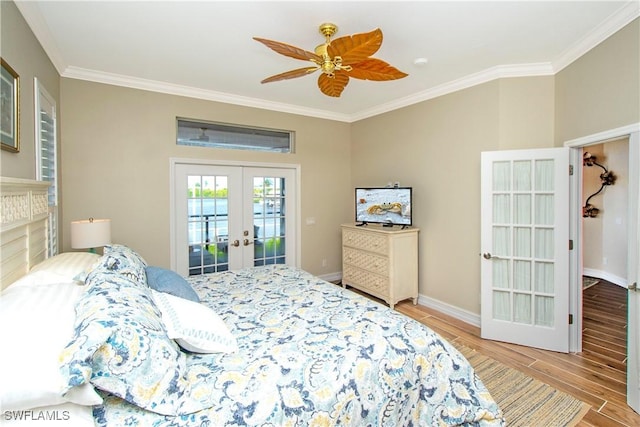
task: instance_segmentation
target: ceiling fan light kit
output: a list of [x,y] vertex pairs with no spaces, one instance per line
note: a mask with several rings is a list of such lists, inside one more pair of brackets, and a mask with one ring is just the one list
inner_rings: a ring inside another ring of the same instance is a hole
[[380,48],[383,38],[382,31],[377,29],[370,32],[345,36],[331,41],[331,37],[337,32],[337,25],[330,23],[324,23],[319,26],[319,31],[325,38],[325,43],[318,45],[313,52],[308,51],[280,42],[254,37],[254,39],[280,54],[293,58],[313,62],[313,66],[292,70],[266,78],[260,83],[267,83],[301,77],[319,70],[321,73],[318,79],[318,86],[325,95],[333,97],[339,97],[351,78],[366,80],[379,81],[393,80],[403,78],[409,75],[379,59],[371,57]]

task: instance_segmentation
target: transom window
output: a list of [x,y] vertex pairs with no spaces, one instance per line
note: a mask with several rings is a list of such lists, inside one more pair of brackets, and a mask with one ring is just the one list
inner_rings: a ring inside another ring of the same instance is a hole
[[290,131],[244,126],[177,118],[177,145],[198,146],[216,148],[237,149],[286,153],[293,153],[294,132]]

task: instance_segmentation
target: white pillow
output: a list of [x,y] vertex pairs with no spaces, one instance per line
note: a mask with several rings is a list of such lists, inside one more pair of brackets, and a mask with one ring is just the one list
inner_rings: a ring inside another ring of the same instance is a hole
[[89,272],[101,257],[100,255],[88,252],[67,252],[56,255],[45,260],[31,268],[30,272],[45,271],[57,274],[67,279],[66,281],[78,281],[83,282]]
[[231,353],[237,351],[237,344],[235,338],[230,332],[222,319],[212,310],[205,305],[162,292],[151,290],[155,302],[162,314],[162,320],[169,338],[173,339],[185,350],[198,353]]
[[69,402],[87,406],[101,404],[102,400],[89,383],[63,398],[64,381],[60,372],[59,356],[72,337],[75,320],[75,303],[85,289],[72,283],[60,283],[47,286],[27,286],[9,287],[0,295],[0,342],[3,346],[0,356],[0,401],[4,411],[23,410]]
[[54,284],[66,283],[79,284],[76,282],[68,280],[67,276],[44,270],[39,271],[33,271],[22,277],[10,285],[11,289],[24,286],[28,287],[33,286],[48,286]]

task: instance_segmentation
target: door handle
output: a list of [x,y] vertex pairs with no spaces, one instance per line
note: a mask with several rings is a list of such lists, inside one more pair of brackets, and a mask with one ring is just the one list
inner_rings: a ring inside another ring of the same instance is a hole
[[253,244],[253,243],[252,239],[250,242],[250,239],[244,239],[243,244],[244,242],[244,246],[247,246]]
[[482,254],[483,258],[488,259],[486,260],[497,259],[506,259],[508,258],[504,258],[497,256],[495,256],[488,252]]
[[236,241],[235,239],[231,245],[235,247],[239,247],[240,243],[239,240],[236,239]]
[[639,290],[637,286],[637,282],[634,282],[628,286],[628,290],[630,291],[634,291],[638,292]]

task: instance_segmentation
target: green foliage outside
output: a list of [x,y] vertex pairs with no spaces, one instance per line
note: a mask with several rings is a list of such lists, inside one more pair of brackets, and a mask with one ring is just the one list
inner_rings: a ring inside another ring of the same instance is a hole
[[202,189],[199,183],[194,184],[196,189],[188,188],[188,198],[227,198],[228,194],[228,188],[216,189],[216,190],[209,188]]
[[280,238],[272,238],[264,241],[265,252],[265,256],[268,257],[284,255],[284,247],[283,243]]

